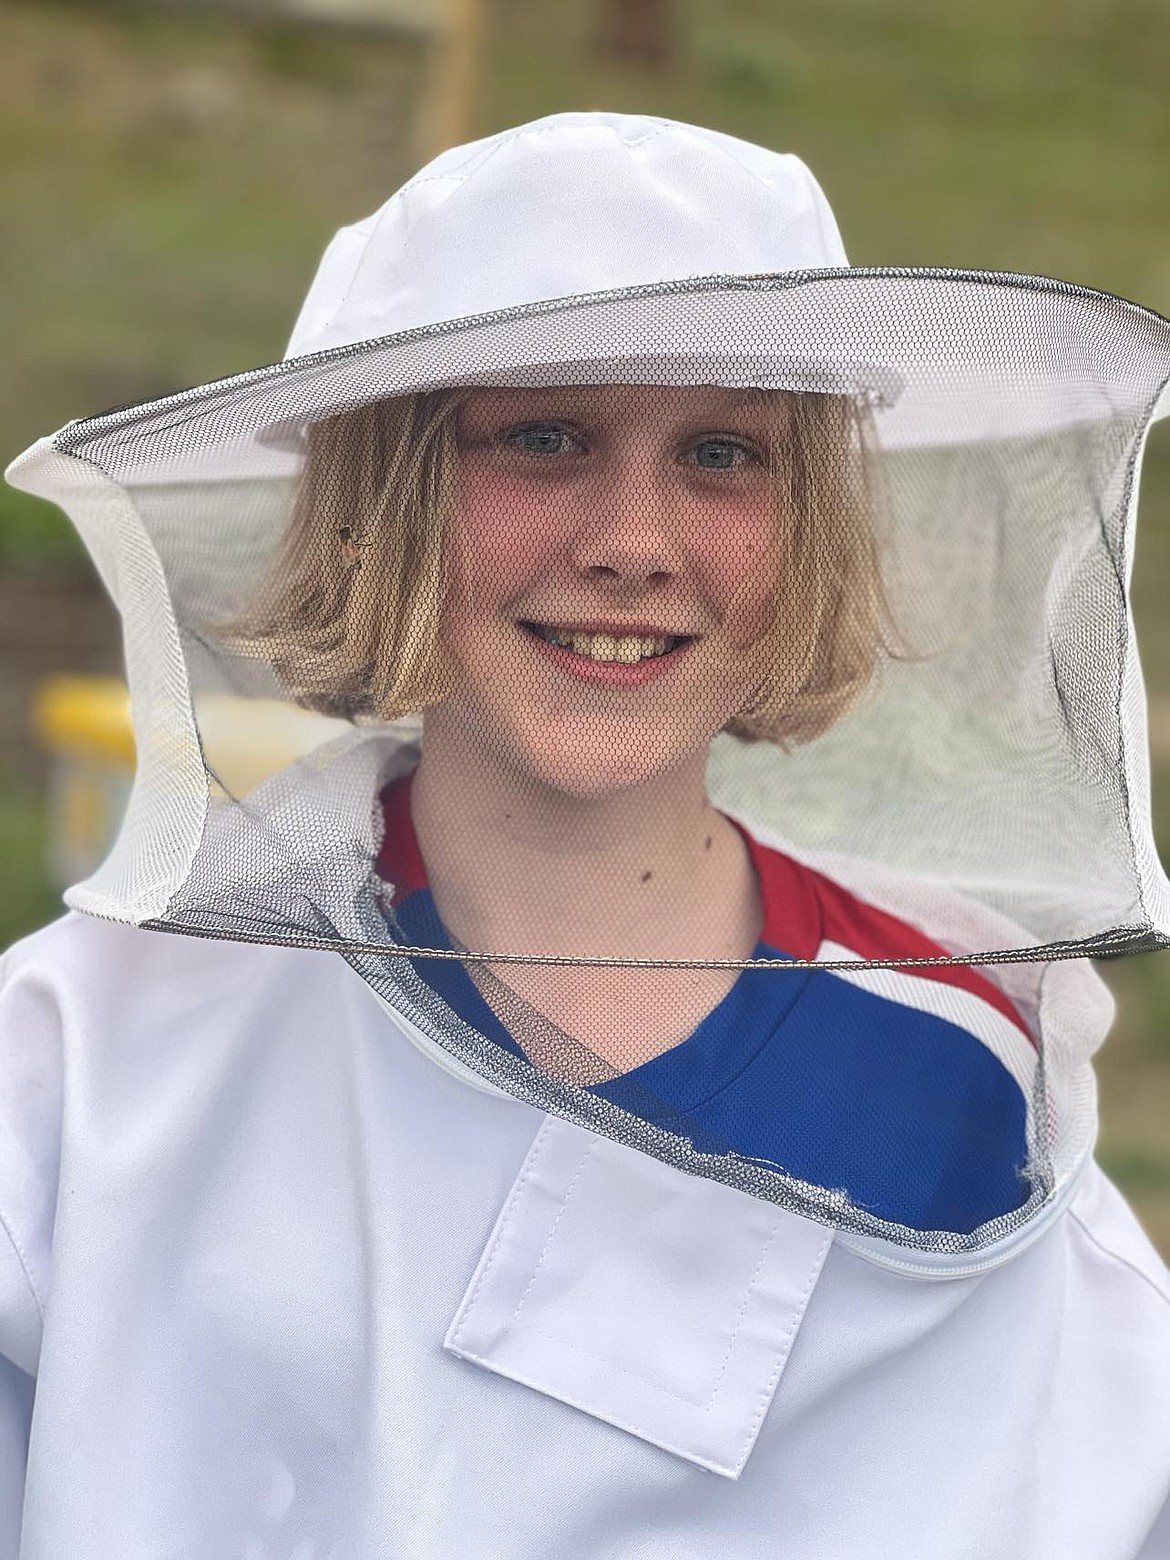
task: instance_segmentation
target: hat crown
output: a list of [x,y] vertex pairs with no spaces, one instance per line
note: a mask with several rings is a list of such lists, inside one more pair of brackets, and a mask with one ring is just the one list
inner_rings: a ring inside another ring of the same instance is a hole
[[428,164],[371,217],[340,230],[328,246],[294,329],[285,357],[291,358],[449,320],[553,299],[699,276],[768,273],[848,265],[832,210],[808,168],[792,154],[779,154],[720,133],[659,118],[603,113],[561,113],[445,152]]

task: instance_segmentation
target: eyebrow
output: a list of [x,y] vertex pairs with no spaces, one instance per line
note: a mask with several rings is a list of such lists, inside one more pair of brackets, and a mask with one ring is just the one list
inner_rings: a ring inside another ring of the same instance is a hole
[[[505,388],[503,393],[512,403],[494,407],[492,414],[523,421],[548,419],[579,420],[589,421],[595,410],[594,397],[600,389],[610,391],[656,389],[667,399],[675,391],[706,392],[708,399],[703,407],[687,407],[687,420],[696,423],[719,423],[721,413],[780,414],[780,422],[786,421],[782,392],[751,386],[726,387],[717,385],[685,386],[614,385],[601,387],[585,384]],[[475,417],[474,398],[470,396],[471,406],[462,403],[457,412],[457,422],[468,413]]]

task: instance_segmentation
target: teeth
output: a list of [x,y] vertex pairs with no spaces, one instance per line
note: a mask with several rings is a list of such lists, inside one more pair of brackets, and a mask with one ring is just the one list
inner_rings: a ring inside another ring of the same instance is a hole
[[635,664],[642,659],[663,655],[672,646],[673,640],[666,636],[629,636],[617,637],[605,634],[588,634],[537,625],[538,633],[549,642],[565,648],[570,648],[577,654],[596,661],[624,664]]

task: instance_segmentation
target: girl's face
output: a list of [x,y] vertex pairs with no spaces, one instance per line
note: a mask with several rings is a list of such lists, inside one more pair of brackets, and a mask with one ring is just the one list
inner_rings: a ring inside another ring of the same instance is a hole
[[523,771],[563,791],[587,797],[637,784],[689,758],[704,757],[711,738],[745,705],[761,678],[760,640],[769,623],[782,552],[774,470],[782,466],[788,431],[784,399],[709,388],[598,387],[471,391],[457,412],[458,503],[444,635],[458,678],[447,709],[473,737],[492,744]]

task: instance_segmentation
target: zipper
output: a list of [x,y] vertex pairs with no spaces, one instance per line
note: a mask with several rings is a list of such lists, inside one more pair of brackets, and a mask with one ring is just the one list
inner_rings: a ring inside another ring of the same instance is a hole
[[407,1040],[425,1057],[451,1076],[482,1093],[517,1104],[525,1104],[516,1096],[493,1084],[455,1057],[378,992],[366,983],[376,1000]]
[[931,1281],[944,1281],[971,1278],[993,1270],[1016,1258],[1042,1236],[1070,1205],[1092,1160],[1091,1152],[1087,1152],[1062,1187],[1040,1211],[1019,1228],[998,1242],[974,1261],[961,1253],[917,1251],[911,1258],[904,1249],[880,1237],[858,1235],[837,1231],[835,1242],[869,1263],[904,1276]]
[[[920,1251],[909,1257],[908,1250],[880,1237],[859,1235],[833,1230],[833,1241],[871,1264],[907,1277],[936,1282],[971,1278],[990,1271],[1015,1258],[1039,1239],[1066,1209],[1076,1193],[1092,1156],[1087,1154],[1064,1185],[1041,1211],[974,1261],[960,1253],[933,1253]],[[525,1104],[509,1092],[491,1083],[457,1059],[375,990],[372,994],[400,1032],[426,1057],[453,1078],[484,1094],[516,1104]]]

